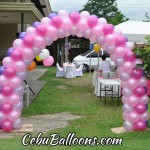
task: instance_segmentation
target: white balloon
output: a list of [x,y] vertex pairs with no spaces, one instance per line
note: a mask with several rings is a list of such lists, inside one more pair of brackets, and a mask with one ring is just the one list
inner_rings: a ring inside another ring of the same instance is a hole
[[48,50],[46,49],[41,50],[41,53],[39,55],[40,59],[43,60],[48,58],[50,54]]

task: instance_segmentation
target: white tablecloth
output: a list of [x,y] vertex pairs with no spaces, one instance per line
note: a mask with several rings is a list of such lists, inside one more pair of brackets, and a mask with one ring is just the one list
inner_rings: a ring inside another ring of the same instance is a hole
[[65,63],[63,65],[64,74],[65,78],[72,78],[76,77],[76,72],[75,74],[76,68],[77,67],[73,64],[69,64]]
[[[100,96],[100,84],[102,84],[103,82],[104,85],[113,86],[113,90],[116,92],[118,92],[118,84],[119,86],[119,91],[121,91],[120,83],[120,79],[116,78],[117,79],[111,79],[107,78],[109,79],[104,79],[100,77],[96,80],[94,94],[97,94],[95,95]],[[101,93],[101,96],[105,96],[105,92],[103,90]],[[122,92],[119,92],[119,96],[120,94]],[[104,88],[104,86],[101,87]]]

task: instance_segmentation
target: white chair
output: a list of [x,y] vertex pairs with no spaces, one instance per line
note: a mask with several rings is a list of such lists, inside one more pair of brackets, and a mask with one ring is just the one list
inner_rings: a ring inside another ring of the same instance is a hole
[[82,71],[83,67],[82,63],[77,70],[76,68],[75,74],[76,72],[76,76],[81,76],[79,77],[83,76],[83,72]]
[[56,66],[57,70],[56,71],[56,77],[64,77],[64,71],[62,67],[61,68],[57,62]]

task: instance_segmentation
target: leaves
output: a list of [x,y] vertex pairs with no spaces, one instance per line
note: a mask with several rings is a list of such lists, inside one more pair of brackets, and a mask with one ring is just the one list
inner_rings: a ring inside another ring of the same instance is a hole
[[145,72],[146,77],[149,78],[150,76],[150,46],[148,45],[144,48],[134,48],[133,51],[137,56],[137,58],[140,58],[143,62],[143,64],[138,64],[137,67],[141,67]]
[[116,0],[108,0],[102,1],[104,0],[88,0],[87,4],[84,7],[81,11],[86,11],[90,12],[91,16],[93,14],[100,18],[100,17],[104,17],[108,22],[114,25],[116,25],[125,21],[130,20],[127,18],[118,10]]

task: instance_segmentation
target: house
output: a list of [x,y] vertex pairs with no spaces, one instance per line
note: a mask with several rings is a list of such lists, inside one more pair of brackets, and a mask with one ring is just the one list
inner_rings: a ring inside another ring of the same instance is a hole
[[38,21],[40,21],[43,17],[48,16],[51,11],[49,0],[0,0],[0,59],[2,59],[5,55],[6,52],[9,47],[13,47],[12,46],[13,41],[17,38],[18,33],[25,31],[27,27],[31,26],[33,22]]

